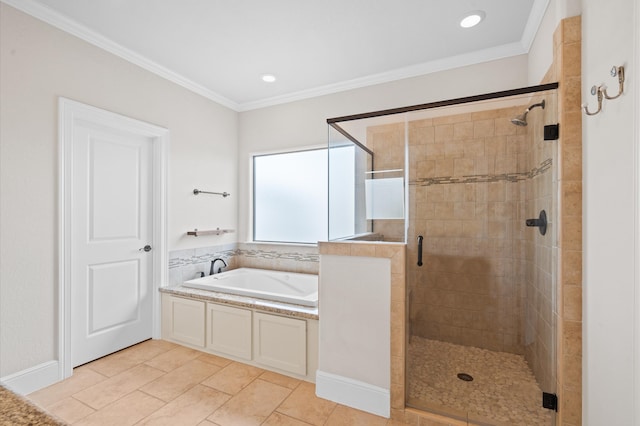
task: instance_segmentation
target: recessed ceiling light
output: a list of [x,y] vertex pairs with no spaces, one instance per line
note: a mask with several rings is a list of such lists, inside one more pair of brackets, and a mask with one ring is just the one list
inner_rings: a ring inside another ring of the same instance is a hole
[[484,19],[486,15],[484,11],[477,10],[479,11],[474,11],[467,14],[465,16],[460,22],[460,26],[464,28],[469,28],[473,27],[477,25]]
[[271,83],[276,81],[276,77],[274,75],[270,74],[264,74],[262,77],[262,79],[264,82]]

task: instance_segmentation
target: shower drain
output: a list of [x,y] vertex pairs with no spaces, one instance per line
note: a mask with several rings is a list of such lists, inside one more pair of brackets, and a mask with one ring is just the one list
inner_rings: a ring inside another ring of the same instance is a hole
[[459,379],[465,381],[470,382],[474,380],[472,376],[466,373],[458,373],[457,376]]

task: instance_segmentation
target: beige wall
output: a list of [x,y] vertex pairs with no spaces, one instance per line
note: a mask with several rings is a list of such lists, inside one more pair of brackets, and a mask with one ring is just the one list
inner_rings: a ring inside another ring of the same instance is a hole
[[[604,2],[583,0],[582,35],[582,81],[578,88],[584,102],[588,102],[591,110],[596,109],[595,97],[589,94],[590,86],[605,82],[611,95],[618,93],[617,80],[609,75],[610,67],[624,65],[627,70],[625,94],[616,100],[604,101],[603,110],[598,116],[589,117],[582,115],[584,183],[584,199],[580,207],[584,210],[583,230],[584,316],[582,346],[584,353],[582,424],[592,426],[605,424],[618,425],[640,425],[640,282],[638,273],[640,230],[638,226],[640,196],[638,183],[640,134],[640,5],[637,0],[615,0]],[[573,310],[575,316],[581,318],[582,310]],[[580,389],[574,389],[574,395],[580,395]],[[576,353],[576,344],[569,348]]]
[[[0,378],[57,358],[58,204],[58,97],[65,97],[170,129],[168,250],[235,242],[235,236],[186,238],[183,234],[189,229],[217,227],[237,229],[237,113],[221,106],[10,7],[0,2],[0,234]],[[190,192],[195,188],[231,192],[231,198],[195,196]]]

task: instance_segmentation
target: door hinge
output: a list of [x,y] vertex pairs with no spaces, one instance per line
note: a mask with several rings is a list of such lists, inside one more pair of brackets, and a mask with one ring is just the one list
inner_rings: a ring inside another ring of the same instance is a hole
[[556,394],[546,393],[548,392],[543,392],[542,397],[542,404],[543,408],[546,408],[551,410],[558,411],[558,398]]

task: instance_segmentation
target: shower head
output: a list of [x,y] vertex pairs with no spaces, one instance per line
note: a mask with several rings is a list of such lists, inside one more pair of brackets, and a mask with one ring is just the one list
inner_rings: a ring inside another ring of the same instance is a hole
[[526,109],[524,113],[517,116],[512,119],[511,120],[512,123],[519,126],[527,126],[527,122],[526,118],[529,111],[536,107],[541,107],[543,110],[545,107],[545,100],[542,100],[540,103],[534,104],[530,106]]

